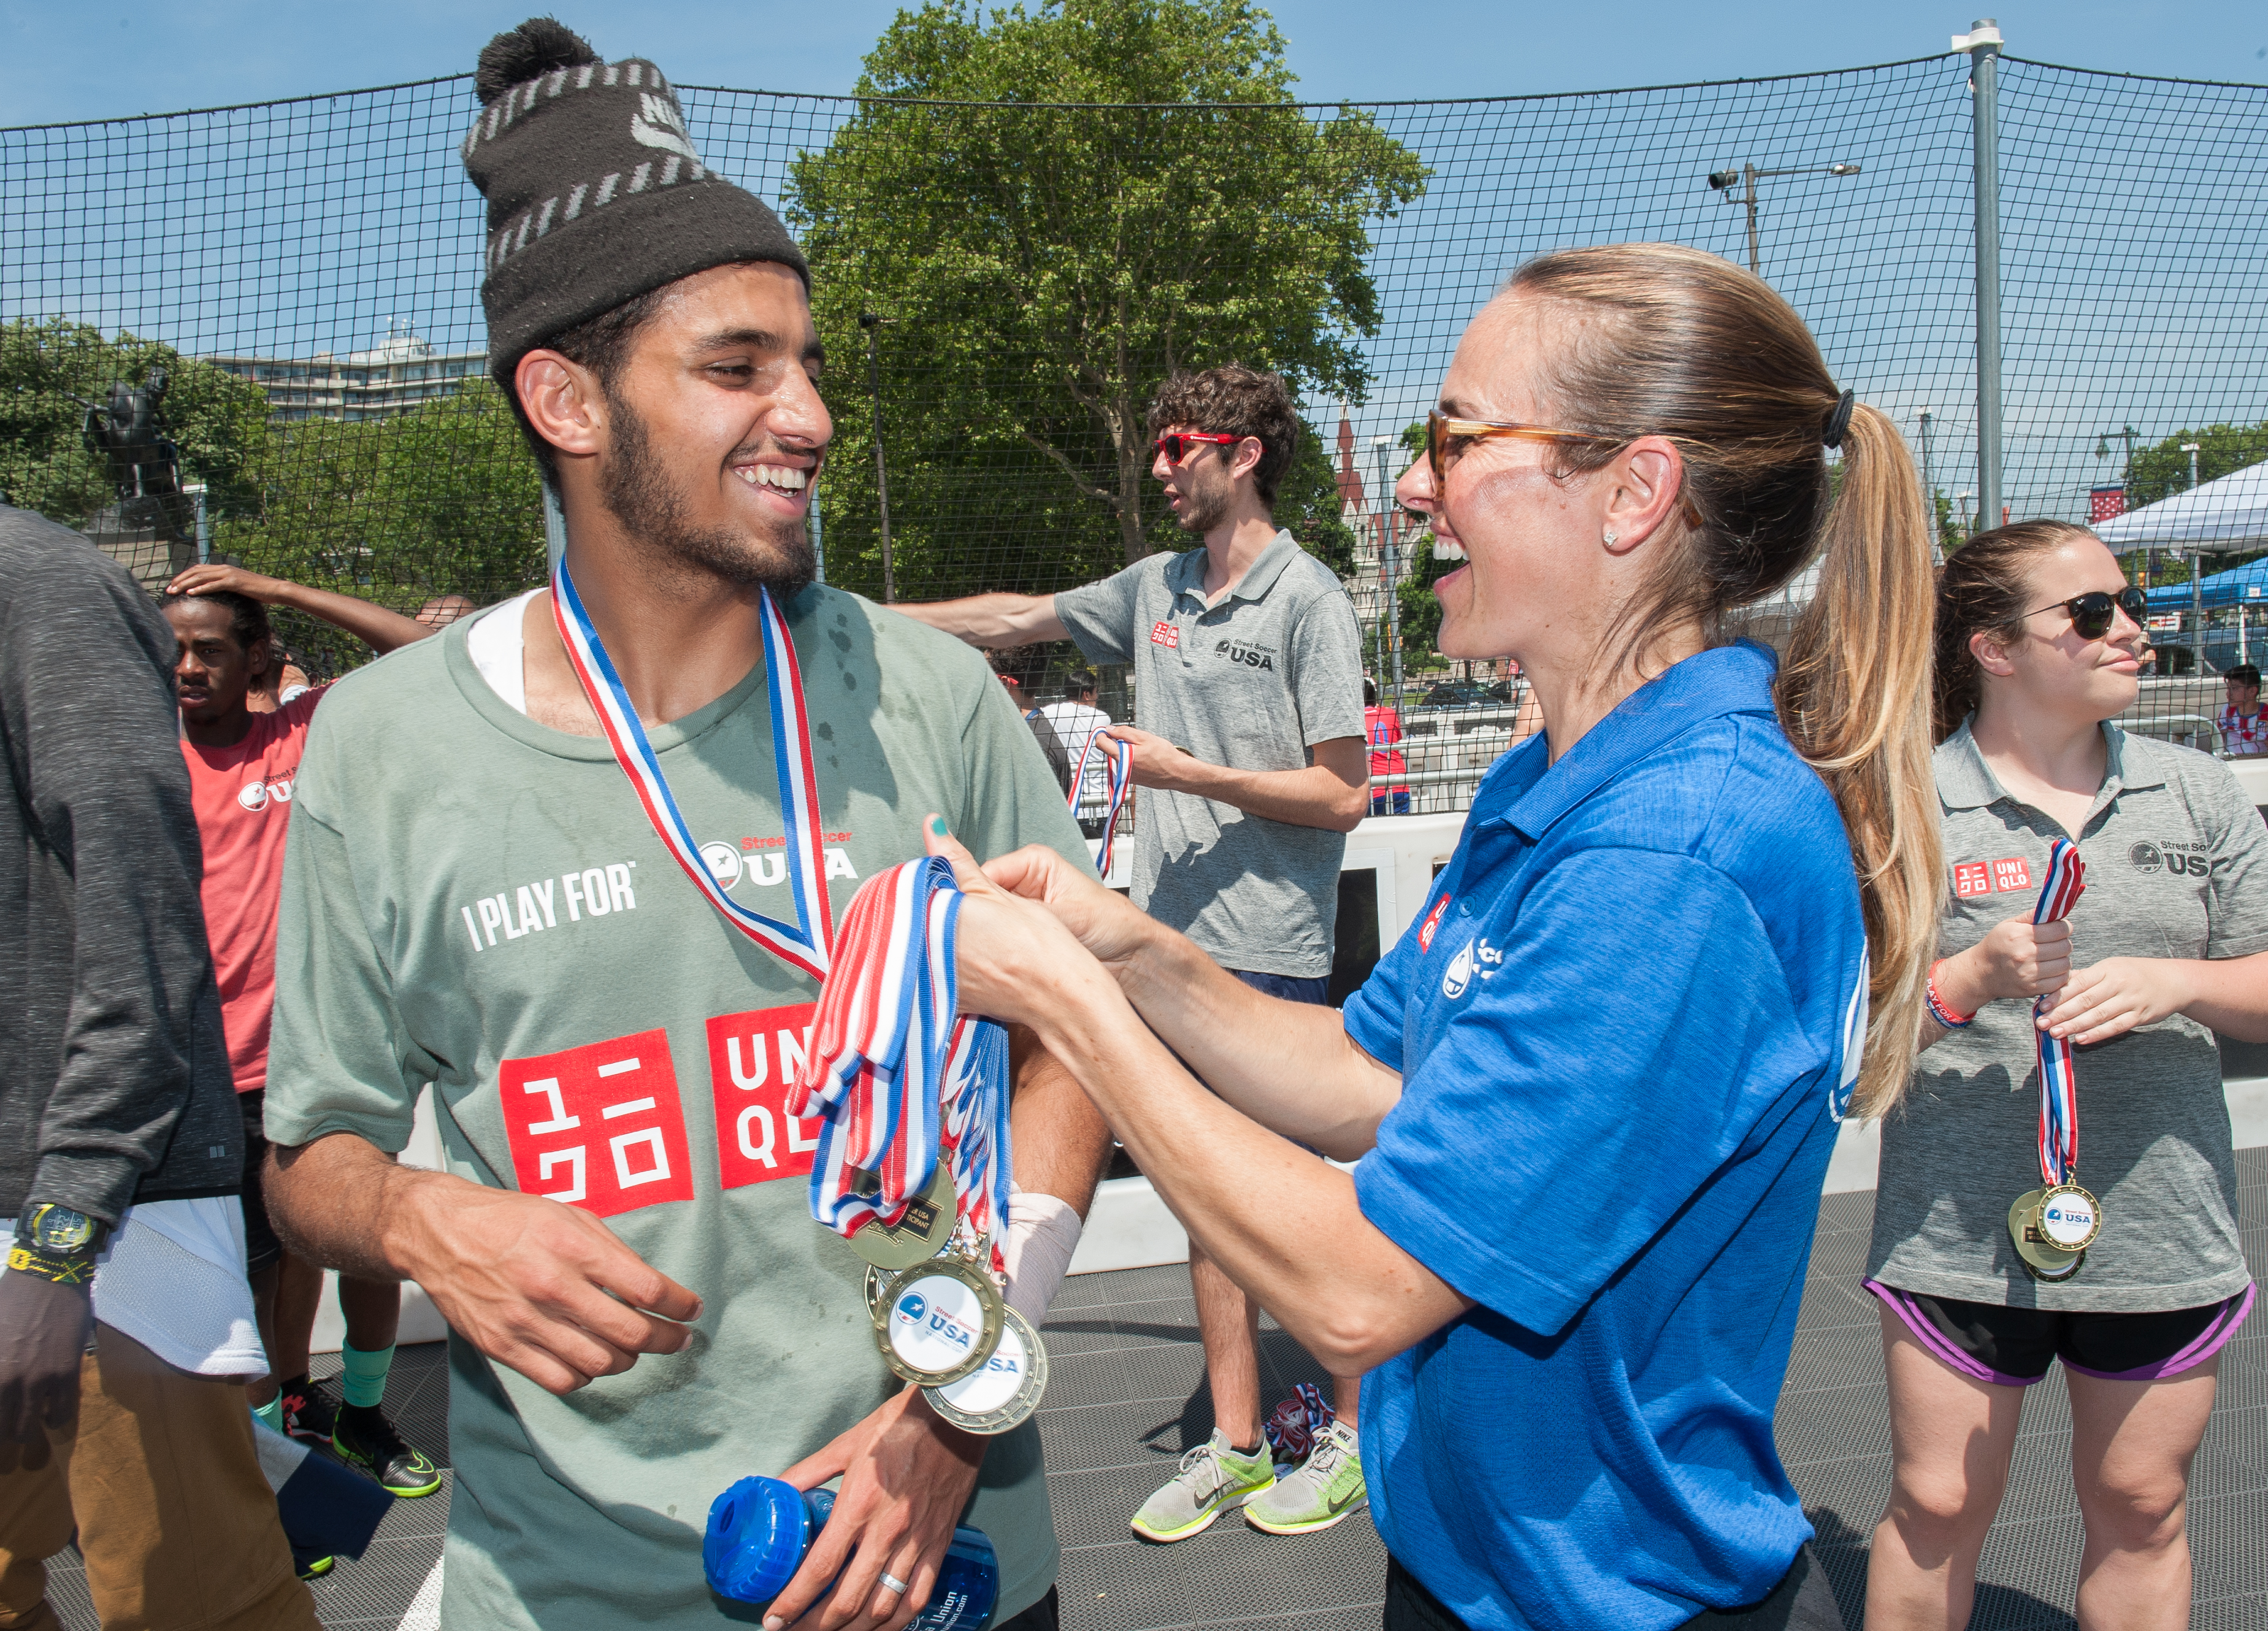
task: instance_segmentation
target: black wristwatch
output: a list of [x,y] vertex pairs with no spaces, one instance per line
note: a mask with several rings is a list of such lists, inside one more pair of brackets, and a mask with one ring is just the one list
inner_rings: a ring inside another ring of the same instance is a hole
[[102,1221],[55,1203],[34,1202],[28,1205],[18,1221],[16,1237],[5,1260],[8,1270],[33,1274],[62,1285],[85,1285],[90,1283],[109,1227]]

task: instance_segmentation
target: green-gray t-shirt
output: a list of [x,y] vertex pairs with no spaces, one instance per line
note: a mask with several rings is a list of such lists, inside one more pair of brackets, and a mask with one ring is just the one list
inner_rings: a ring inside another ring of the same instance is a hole
[[[780,1472],[865,1417],[898,1389],[873,1347],[858,1256],[809,1216],[807,1177],[816,1125],[787,1118],[783,1095],[803,1056],[816,985],[725,924],[671,861],[606,743],[534,724],[496,696],[468,655],[468,621],[350,675],[326,698],[297,777],[283,892],[266,1128],[284,1146],[345,1131],[399,1152],[418,1090],[431,1082],[448,1168],[463,1177],[585,1206],[647,1262],[700,1294],[705,1305],[691,1347],[556,1398],[452,1338],[451,1450],[458,1477],[446,1552],[445,1624],[573,1631],[724,1624],[703,1578],[699,1546],[711,1500],[744,1474]],[[922,852],[921,820],[936,810],[980,858],[1036,839],[1086,866],[1086,848],[1029,732],[976,652],[841,592],[814,587],[788,604],[813,732],[830,896],[838,924],[861,880]],[[792,919],[762,664],[724,697],[649,736],[705,858],[737,898]],[[1004,1619],[1045,1595],[1058,1562],[1036,1428],[1028,1424],[992,1444],[968,1515],[999,1550]]]
[[[1886,1285],[1932,1295],[1999,1305],[2077,1311],[2150,1312],[2203,1306],[2239,1294],[2250,1281],[2236,1225],[2232,1136],[2213,1032],[2180,1015],[2075,1052],[2080,1181],[2102,1202],[2103,1229],[2075,1278],[2061,1285],[2033,1281],[2017,1259],[2006,1222],[2011,1203],[2042,1183],[2037,1154],[2038,1074],[2029,1001],[1998,1000],[1922,1054],[1905,1103],[1886,1118],[1868,1273]],[[2268,948],[2268,829],[2227,767],[2205,755],[2105,726],[2107,774],[2077,841],[2086,867],[2083,893],[2071,917],[2074,969],[2112,956],[2191,959],[2237,957]],[[1951,890],[1937,955],[1962,953],[2008,918],[2030,915],[2059,824],[2004,791],[1963,725],[1934,755]]]
[[[1055,612],[1090,661],[1133,664],[1137,723],[1209,764],[1268,772],[1307,766],[1317,742],[1363,735],[1361,636],[1344,587],[1286,531],[1279,531],[1231,591],[1210,607],[1203,594],[1207,550],[1152,556],[1102,581],[1054,595]],[[1298,978],[1329,975],[1344,837],[1336,830],[1277,822],[1199,796],[1144,788],[1138,795],[1130,899],[1159,921],[1184,934],[1223,967]]]

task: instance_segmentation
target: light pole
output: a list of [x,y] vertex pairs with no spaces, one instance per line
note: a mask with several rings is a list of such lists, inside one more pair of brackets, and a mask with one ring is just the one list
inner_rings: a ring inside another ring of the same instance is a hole
[[1979,514],[1992,527],[2002,510],[2002,417],[1999,252],[1997,156],[1997,58],[2004,39],[1992,18],[1977,19],[1970,34],[1952,37],[1950,49],[1967,53],[1971,58],[1976,327],[1977,341]]
[[1933,420],[1933,410],[1926,406],[1918,411],[1918,432],[1933,556],[1941,558],[1942,542],[1939,535],[1937,506],[1938,497],[1933,483],[1930,434]]
[[1956,495],[1956,501],[1959,507],[1961,528],[1964,541],[1974,536],[1974,529],[1970,521],[1969,506],[1977,496],[1972,491],[1962,491]]
[[[2192,646],[2197,676],[2203,677],[2205,671],[2205,637],[2202,592],[2202,550],[2193,544],[2188,552],[2191,578]],[[2201,443],[2181,444],[2181,450],[2189,455],[2191,491],[2198,486],[2198,457]]]
[[1394,438],[1381,434],[1372,440],[1379,474],[1379,502],[1377,513],[1381,530],[1381,556],[1388,592],[1390,661],[1394,695],[1393,706],[1398,711],[1403,705],[1403,657],[1399,624],[1398,552],[1395,524],[1395,506],[1390,464]]
[[871,312],[862,314],[858,321],[868,339],[871,390],[873,402],[873,425],[883,567],[883,602],[887,605],[895,601],[894,568],[883,439],[882,403],[879,376],[877,331],[883,319]]
[[1726,169],[1710,173],[1706,184],[1721,194],[1723,203],[1733,203],[1734,187],[1744,187],[1742,199],[1746,210],[1749,269],[1761,277],[1756,181],[1764,179],[1821,173],[1839,177],[1853,176],[1862,173],[1858,163],[1841,162],[1784,168],[1761,169],[1745,161],[1739,170]]
[[[2124,443],[2125,454],[2121,476],[2122,509],[2132,503],[2132,469],[2133,440],[2138,432],[2130,424],[2117,430],[2100,432],[2095,455],[2099,461],[2110,456],[2109,438],[2113,435],[2120,436]],[[2143,588],[2149,587],[2150,550],[2144,549]]]

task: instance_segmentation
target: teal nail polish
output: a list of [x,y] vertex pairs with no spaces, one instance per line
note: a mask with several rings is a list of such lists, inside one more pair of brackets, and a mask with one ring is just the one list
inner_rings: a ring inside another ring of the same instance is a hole
[[941,816],[932,816],[930,819],[930,828],[934,836],[940,838],[949,837],[949,832],[946,823]]

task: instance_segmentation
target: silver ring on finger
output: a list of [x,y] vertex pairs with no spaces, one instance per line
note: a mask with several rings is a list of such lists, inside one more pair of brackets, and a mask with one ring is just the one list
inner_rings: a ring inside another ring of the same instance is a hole
[[880,1576],[880,1584],[887,1590],[896,1595],[903,1595],[909,1589],[908,1583],[898,1578],[886,1570]]

